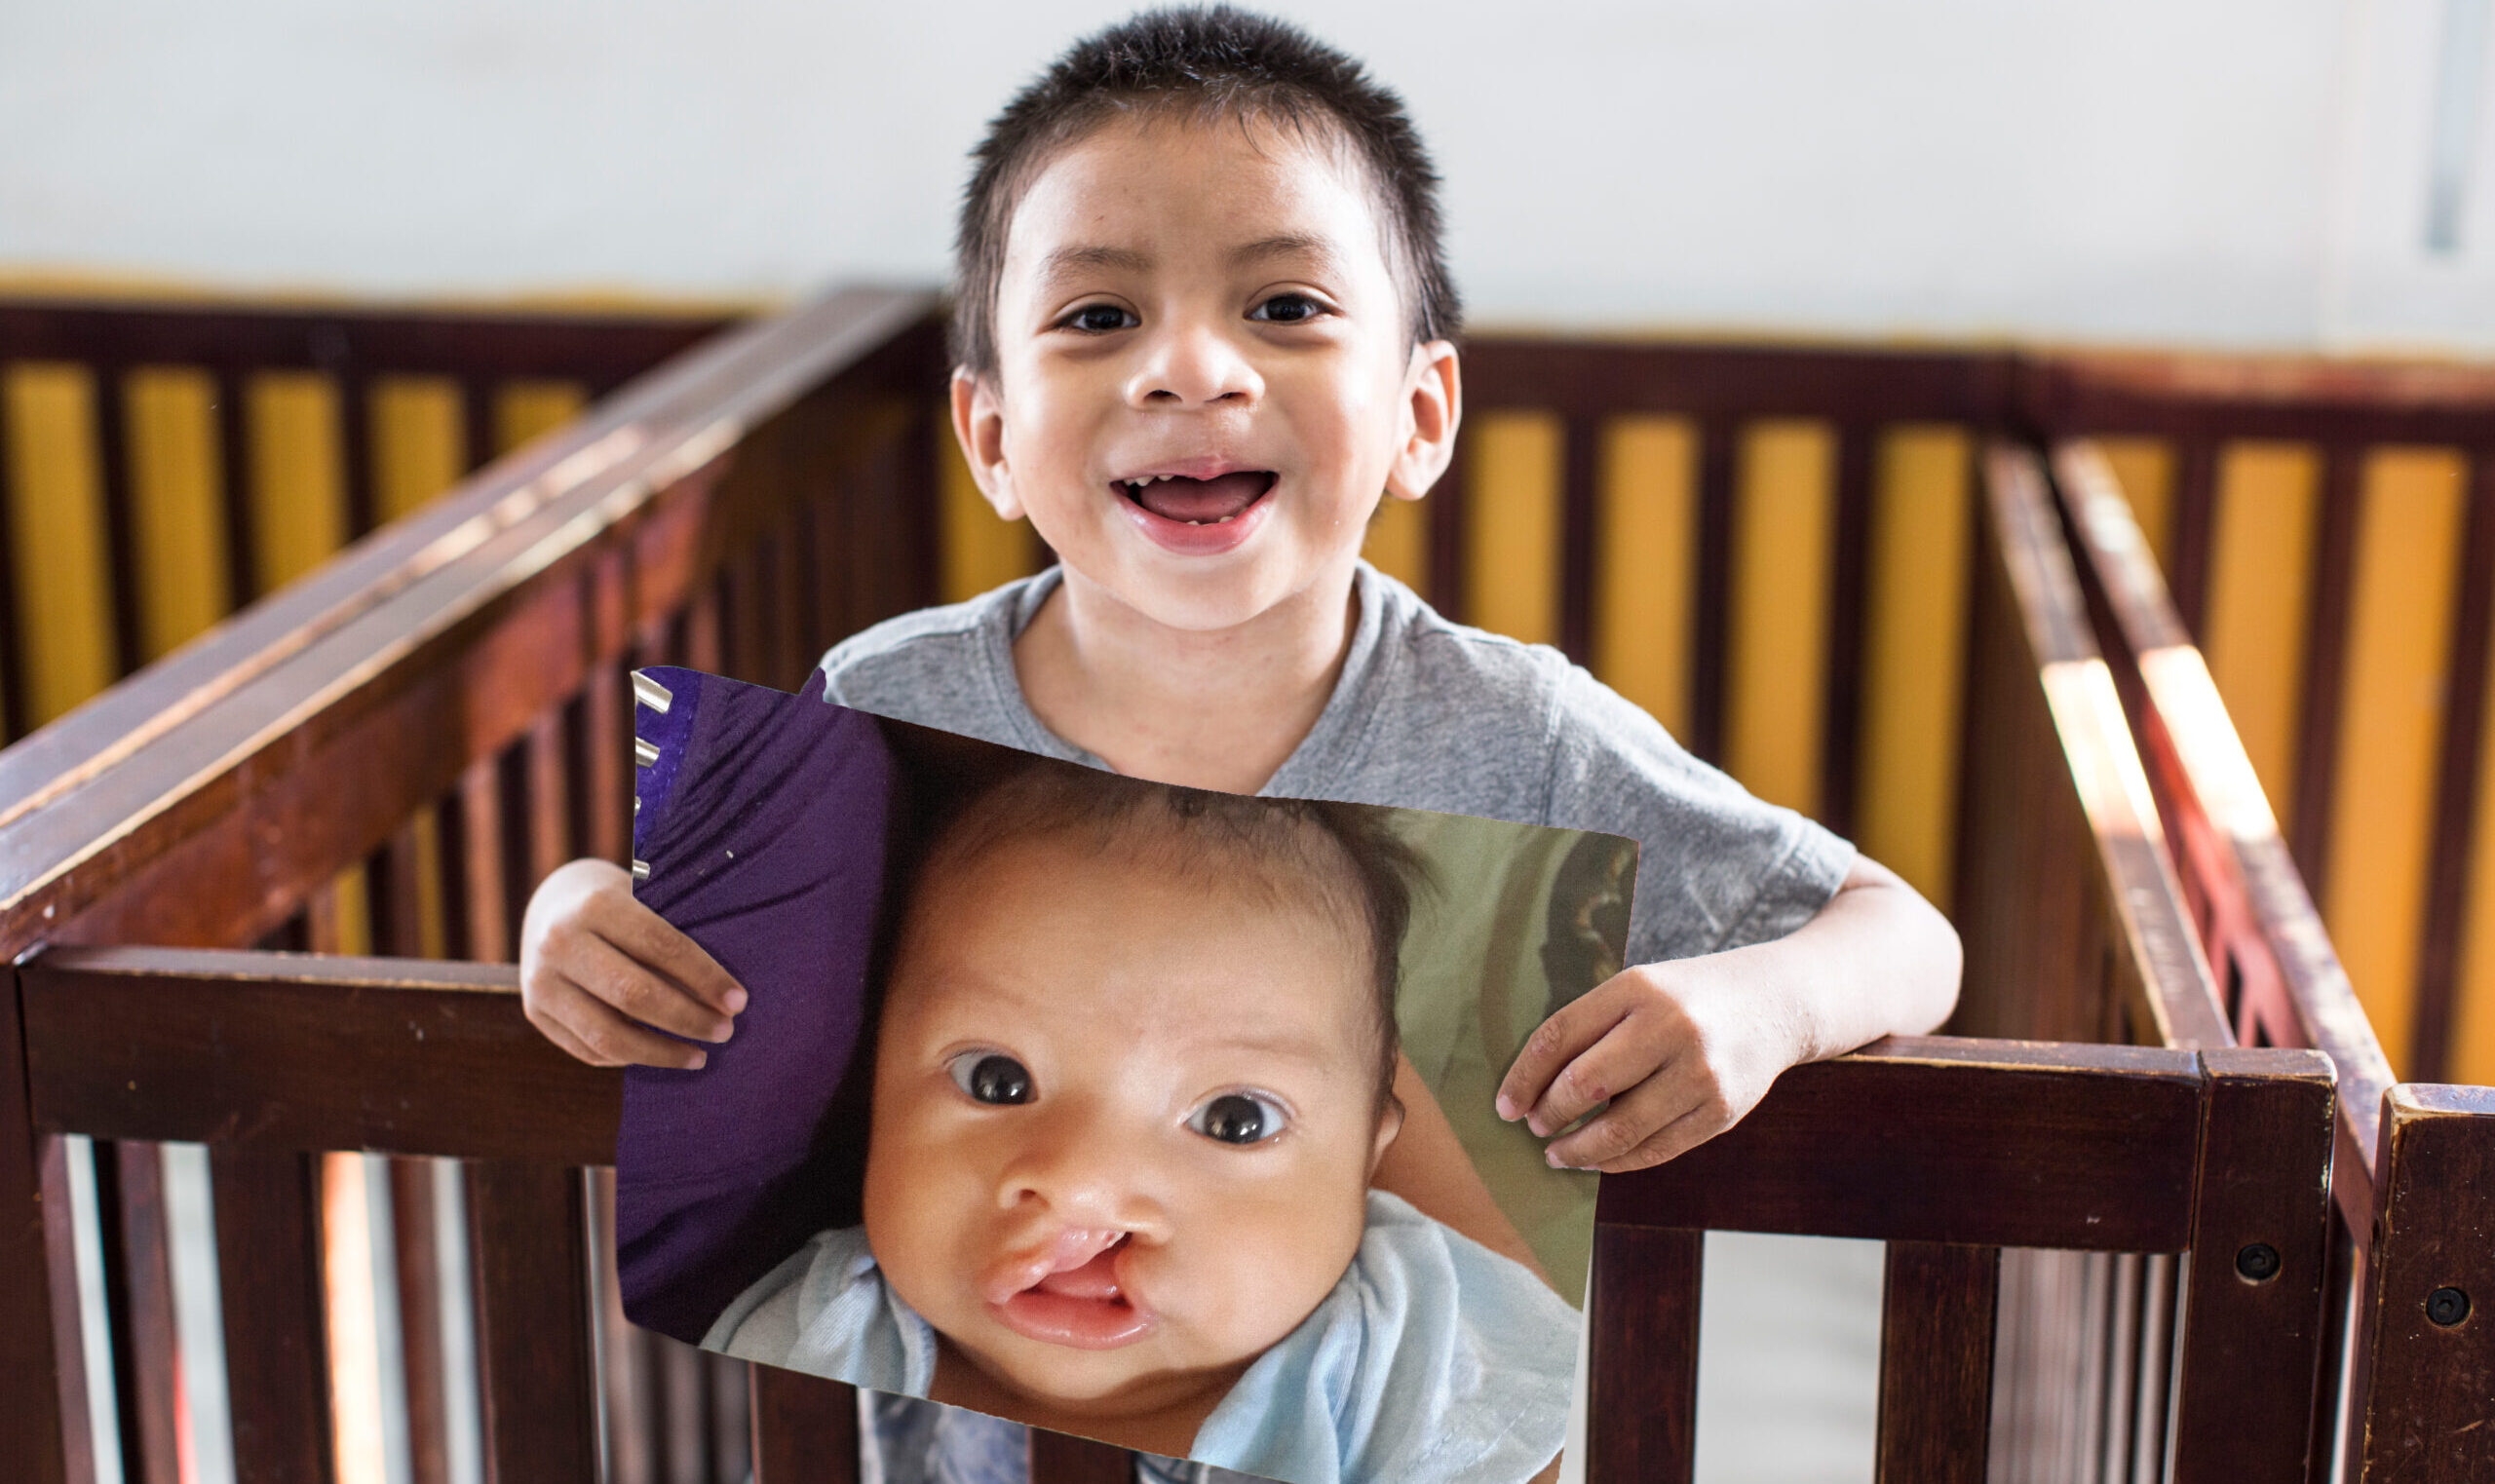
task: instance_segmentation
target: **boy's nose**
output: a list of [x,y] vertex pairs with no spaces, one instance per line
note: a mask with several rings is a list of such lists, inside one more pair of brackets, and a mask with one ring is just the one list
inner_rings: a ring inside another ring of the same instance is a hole
[[1264,390],[1260,376],[1234,340],[1213,324],[1168,322],[1147,339],[1146,352],[1128,384],[1128,401],[1136,406],[1180,407],[1255,401]]

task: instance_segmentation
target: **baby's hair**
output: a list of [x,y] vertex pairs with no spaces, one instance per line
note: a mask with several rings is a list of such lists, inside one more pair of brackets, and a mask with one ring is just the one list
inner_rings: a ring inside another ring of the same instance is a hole
[[1370,961],[1371,1023],[1376,1035],[1376,1103],[1382,1110],[1390,1099],[1401,1048],[1396,1016],[1400,957],[1415,891],[1428,887],[1427,870],[1379,807],[1335,802],[1251,797],[1157,783],[1072,764],[1044,760],[1026,765],[970,798],[941,829],[916,871],[922,883],[1009,840],[1042,836],[1087,838],[1095,850],[1134,852],[1171,874],[1250,886],[1276,899],[1311,900],[1328,912],[1358,914]]
[[1166,115],[1198,125],[1234,120],[1279,124],[1308,138],[1346,147],[1374,186],[1389,262],[1402,288],[1414,342],[1454,337],[1460,329],[1461,306],[1444,259],[1437,173],[1399,95],[1371,79],[1358,60],[1282,20],[1222,5],[1149,10],[1078,41],[997,115],[977,150],[957,230],[952,340],[956,362],[981,377],[996,370],[995,313],[1010,223],[1023,191],[1054,153],[1117,116]]

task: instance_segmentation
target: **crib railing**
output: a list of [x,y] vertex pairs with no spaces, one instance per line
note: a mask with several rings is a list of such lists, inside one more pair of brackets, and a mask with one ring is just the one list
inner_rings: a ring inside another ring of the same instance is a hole
[[[2072,440],[2054,455],[2056,490],[2124,696],[2135,723],[2199,935],[2222,984],[2232,1038],[2244,1045],[2319,1047],[2339,1068],[2324,1380],[2316,1428],[2330,1439],[2344,1406],[2349,1477],[2461,1479],[2495,1470],[2495,1443],[2470,1423],[2495,1412],[2495,1330],[2468,1321],[2473,1305],[2495,1288],[2495,1093],[2481,1087],[2399,1084],[2339,960],[2201,652],[2183,627],[2113,464],[2093,441]],[[2350,1314],[2357,1318],[2353,1350],[2342,1358]]]
[[[444,1478],[455,1398],[474,1387],[493,1478],[727,1479],[854,1455],[854,1416],[825,1389],[704,1357],[623,1325],[603,1268],[600,1082],[528,1039],[500,971],[418,960],[506,961],[528,886],[561,858],[625,851],[630,666],[672,662],[792,689],[833,638],[1030,554],[975,521],[939,459],[940,334],[925,296],[856,291],[737,329],[681,357],[0,756],[0,937],[24,966],[0,1046],[0,1432],[39,1480],[87,1478],[88,1387],[111,1390],[127,1477],[173,1476],[181,1377],[169,1305],[160,1140],[210,1145],[241,1476],[327,1479],[338,1466],[356,1356],[342,1236],[364,1219],[392,1236],[405,1422],[417,1479]],[[1794,1074],[1708,1167],[1736,1188],[1708,1206],[1672,1171],[1608,1189],[1596,1325],[1635,1399],[1597,1420],[1600,1477],[1684,1474],[1696,1232],[1711,1225],[1893,1237],[1885,1449],[1894,1478],[1930,1468],[2049,1479],[2113,1458],[2192,1477],[2280,1476],[2311,1444],[2300,1205],[2324,1187],[2291,1137],[2246,1134],[2231,1087],[2276,1115],[2330,1095],[2315,1062],[2231,1051],[2196,933],[2031,455],[1979,452],[2023,421],[2016,358],[1481,341],[1468,361],[1477,410],[1452,498],[1382,516],[1371,552],[1471,619],[1566,643],[1763,791],[1833,817],[1953,906],[1969,945],[1966,1031],[2159,1044],[2159,1048],[1899,1047]],[[110,1332],[90,1374],[64,1199],[84,1149],[90,1136]],[[1832,1155],[1779,1187],[1764,1155],[1795,1144],[1852,1151],[1883,1125],[1907,1131],[1874,1163],[1943,1215],[1861,1200],[1860,1172]],[[2069,1185],[2075,1204],[2034,1203],[2046,1161],[2166,1170],[2153,1192]],[[2034,1164],[2002,1164],[2028,1094],[2097,1112],[2033,1137]],[[472,1315],[476,1373],[425,1348],[449,1311]],[[1119,1465],[1101,1450],[1045,1444],[1054,1478]],[[512,1111],[471,1130],[422,1117],[468,1099]],[[2203,1451],[2216,1416],[2242,1443],[2222,1469]],[[2236,1377],[2218,1391],[2165,1387],[2174,1355],[2188,1376]],[[1991,1292],[1994,1367],[1968,1364]],[[201,958],[252,947],[311,949],[316,960]],[[1898,1113],[1839,1128],[1842,1107]],[[446,1246],[436,1204],[465,1217]]]

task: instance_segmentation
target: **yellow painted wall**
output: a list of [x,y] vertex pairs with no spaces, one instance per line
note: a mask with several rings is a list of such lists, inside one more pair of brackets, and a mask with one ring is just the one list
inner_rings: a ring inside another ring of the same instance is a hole
[[1467,616],[1476,626],[1532,643],[1556,643],[1559,638],[1559,579],[1561,531],[1562,432],[1560,418],[1549,412],[1501,410],[1479,415],[1462,436],[1469,439],[1465,568]]
[[112,597],[101,473],[96,449],[94,377],[83,365],[20,362],[0,371],[0,438],[5,438],[8,506],[19,653],[31,726],[58,716],[107,685],[116,673]]
[[1593,558],[1595,581],[1593,668],[1595,674],[1679,736],[1689,727],[1698,516],[1698,431],[1686,418],[1632,417],[1614,420],[1604,431]]
[[2223,450],[2217,472],[2202,645],[2207,665],[2273,810],[2284,828],[2294,808],[2293,781],[2305,666],[2309,596],[2321,475],[2319,451],[2302,444],[2241,442]]
[[1724,747],[1726,770],[1758,796],[1810,815],[1820,808],[1826,626],[1833,554],[1835,433],[1823,422],[1768,419],[1746,429],[1741,445],[1733,522]]
[[1973,443],[1965,429],[1906,425],[1889,431],[1879,444],[1869,535],[1856,798],[1856,843],[1945,910],[1949,904],[1954,850],[1974,485]]

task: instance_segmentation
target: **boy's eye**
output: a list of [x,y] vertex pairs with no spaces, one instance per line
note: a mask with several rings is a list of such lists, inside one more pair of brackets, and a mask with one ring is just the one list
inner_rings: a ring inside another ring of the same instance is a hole
[[1268,323],[1296,323],[1312,320],[1324,312],[1324,306],[1309,296],[1296,293],[1282,293],[1259,303],[1250,313],[1250,318]]
[[1094,333],[1104,333],[1133,326],[1140,323],[1131,312],[1118,305],[1102,303],[1087,305],[1074,311],[1063,323],[1067,327]]
[[1270,1099],[1251,1093],[1230,1093],[1211,1098],[1189,1116],[1188,1127],[1215,1141],[1238,1146],[1257,1144],[1280,1134],[1287,1121],[1286,1113]]
[[1032,1077],[1026,1068],[1013,1057],[992,1051],[970,1051],[954,1057],[947,1068],[958,1087],[976,1101],[986,1104],[1010,1105],[1028,1103],[1032,1097]]

